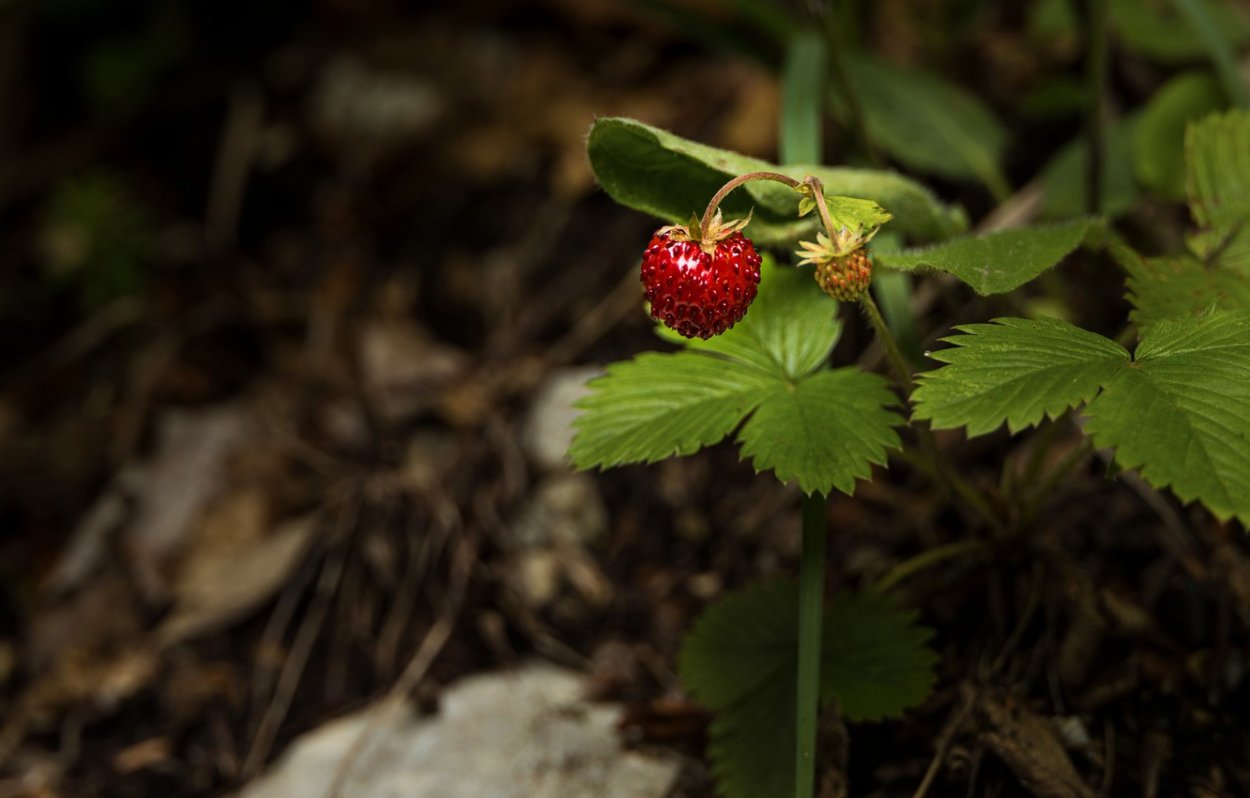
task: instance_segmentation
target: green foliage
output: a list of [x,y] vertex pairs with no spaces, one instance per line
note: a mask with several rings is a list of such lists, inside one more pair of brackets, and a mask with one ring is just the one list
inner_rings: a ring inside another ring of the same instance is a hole
[[1030,228],[1018,228],[962,237],[928,247],[894,252],[884,251],[876,253],[878,262],[888,268],[908,271],[930,269],[949,273],[971,286],[978,294],[988,295],[1008,292],[1028,282],[1055,265],[1080,245],[1087,236],[1101,228],[1101,223],[1098,219],[1083,218],[1061,223]]
[[142,289],[145,282],[143,259],[151,235],[149,212],[118,177],[108,172],[99,171],[60,184],[53,193],[43,214],[41,237],[46,273],[51,283],[73,287],[86,307],[94,307],[114,299],[136,293]]
[[[1062,219],[1086,213],[1086,180],[1088,151],[1085,137],[1078,137],[1067,144],[1043,167],[1040,177],[1044,192],[1041,216],[1048,219]],[[1100,207],[1103,213],[1111,217],[1121,216],[1131,209],[1139,196],[1134,170],[1133,151],[1139,114],[1131,114],[1107,125],[1104,181]]]
[[[1109,21],[1121,44],[1128,49],[1159,61],[1178,63],[1201,57],[1210,51],[1201,32],[1195,28],[1178,9],[1177,0],[1110,0]],[[1197,4],[1205,14],[1209,15],[1231,43],[1243,44],[1250,40],[1250,22],[1243,11],[1227,0],[1200,0]]]
[[840,333],[841,326],[836,317],[837,306],[819,290],[815,290],[810,270],[777,267],[771,256],[766,254],[761,272],[761,286],[743,321],[723,334],[705,340],[684,338],[665,327],[657,325],[656,330],[666,340],[685,345],[691,351],[721,354],[729,359],[754,366],[781,379],[791,381],[802,379],[822,366],[828,357]]
[[[763,583],[728,596],[704,612],[683,643],[679,664],[681,678],[699,702],[717,713],[712,725],[709,751],[716,777],[726,798],[766,798],[793,795],[794,726],[797,688],[798,587],[792,579]],[[915,613],[899,610],[888,597],[870,593],[837,596],[825,613],[822,638],[821,703],[836,701],[845,718],[854,722],[871,721],[897,715],[923,701],[931,689],[936,655],[926,646],[932,632],[915,624]]]
[[1060,320],[1043,318],[1034,320],[1002,318],[991,324],[973,324],[955,328],[964,334],[943,339],[955,345],[931,355],[948,366],[919,375],[919,386],[913,394],[916,419],[930,419],[937,428],[967,427],[970,436],[991,432],[1006,422],[1011,433],[1039,423],[1045,415],[1055,418],[1062,412],[1094,397],[1097,391],[1129,363],[1129,353],[1114,342]]
[[1133,151],[1135,174],[1142,185],[1157,195],[1168,199],[1181,200],[1186,197],[1185,138],[1187,124],[1224,107],[1227,102],[1217,80],[1207,72],[1192,71],[1176,76],[1158,90],[1145,107],[1135,131]]
[[1205,230],[1190,238],[1191,249],[1204,261],[1214,261],[1220,267],[1250,271],[1250,111],[1239,110],[1210,116],[1190,127],[1186,137],[1186,153],[1188,168],[1187,188],[1190,198],[1190,210],[1196,223]]
[[938,354],[949,365],[921,376],[922,387],[915,392],[916,417],[931,419],[936,428],[967,426],[970,435],[992,431],[1005,421],[1013,431],[1087,400],[1088,431],[1099,446],[1116,447],[1116,463],[1125,468],[1137,468],[1154,487],[1169,487],[1185,501],[1200,500],[1220,519],[1233,517],[1250,524],[1250,311],[1241,311],[1159,321],[1145,334],[1131,361],[1116,343],[1058,321],[1003,319],[995,325],[972,325],[951,340],[959,348]]
[[901,423],[901,418],[888,408],[898,403],[885,378],[850,367],[821,372],[778,391],[763,401],[739,433],[743,455],[751,458],[757,471],[773,468],[778,479],[797,482],[802,491],[826,493],[831,486],[847,494],[853,493],[856,479],[870,478],[872,464],[885,464],[887,450],[900,447],[900,440],[893,428]]
[[721,440],[746,420],[738,436],[744,456],[750,457],[757,470],[774,469],[781,480],[795,480],[806,492],[853,491],[855,479],[870,475],[871,464],[884,462],[886,450],[900,443],[893,427],[903,422],[889,407],[897,402],[881,377],[852,369],[820,371],[837,338],[836,304],[820,292],[808,271],[777,267],[769,258],[764,263],[759,294],[743,321],[725,334],[703,341],[689,341],[684,351],[672,354],[647,354],[609,367],[607,375],[591,382],[592,394],[583,400],[570,457],[579,468],[608,467],[637,462],[647,463],[693,451]]
[[[995,196],[1004,197],[1010,193],[1010,187],[999,166],[1008,137],[1005,128],[976,96],[930,70],[923,71],[900,68],[863,53],[848,53],[843,56],[848,80],[859,101],[868,135],[897,161],[916,170],[952,178],[971,178],[981,181]],[[849,121],[850,108],[834,94],[834,113],[845,122]]]
[[[1238,105],[1245,107],[1250,106],[1250,93],[1248,93],[1237,63],[1236,44],[1233,39],[1235,32],[1230,23],[1221,18],[1220,10],[1228,7],[1212,6],[1202,0],[1173,0],[1173,5],[1184,19],[1189,29],[1200,41],[1203,49],[1211,61],[1226,93]],[[1245,34],[1245,17],[1241,20]]]
[[1114,246],[1111,250],[1117,261],[1127,272],[1128,297],[1133,306],[1129,317],[1139,329],[1145,331],[1160,320],[1182,316],[1191,316],[1216,309],[1227,310],[1250,309],[1250,271],[1225,268],[1209,268],[1196,258],[1186,254],[1167,257],[1145,258],[1124,246]]
[[1141,339],[1132,367],[1120,371],[1086,409],[1090,420],[1085,429],[1099,446],[1116,448],[1115,458],[1120,467],[1140,469],[1142,476],[1155,487],[1170,487],[1183,501],[1199,500],[1220,519],[1235,517],[1250,526],[1250,310],[1209,315],[1198,320],[1178,319],[1160,321]]
[[740,363],[715,359],[691,351],[672,354],[645,353],[634,359],[609,365],[607,375],[590,383],[594,392],[580,403],[579,433],[570,449],[570,457],[580,467],[611,467],[634,462],[652,463],[676,455],[686,455],[717,442],[736,428],[743,418],[775,391],[777,380],[770,375]]
[[[700,144],[630,119],[603,118],[596,121],[588,138],[588,151],[593,171],[606,192],[617,202],[672,223],[685,223],[693,213],[701,213],[714,193],[732,177],[755,171],[776,171],[798,178],[811,174],[822,180],[827,194],[873,200],[896,217],[893,226],[918,241],[942,240],[963,230],[968,225],[963,212],[941,204],[929,190],[908,178],[888,172],[840,167],[794,166],[778,167],[768,162]],[[755,211],[746,233],[761,245],[790,246],[800,238],[813,236],[818,222],[813,216],[797,219],[799,196],[793,190],[773,182],[754,182],[729,195],[721,206],[727,216],[740,217]]]
[[822,159],[822,119],[824,88],[827,56],[824,37],[817,31],[806,31],[793,36],[787,48],[782,83],[782,113],[780,155],[782,163],[820,163]]

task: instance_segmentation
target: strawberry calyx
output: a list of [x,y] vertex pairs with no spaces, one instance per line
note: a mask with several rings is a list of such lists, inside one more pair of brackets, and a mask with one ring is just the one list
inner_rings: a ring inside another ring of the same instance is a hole
[[744,218],[725,221],[719,207],[713,216],[705,222],[701,222],[697,215],[692,215],[691,220],[687,225],[671,225],[663,227],[656,231],[656,235],[665,235],[677,242],[693,242],[699,244],[702,251],[710,255],[715,252],[717,244],[748,226],[752,217],[752,211]]

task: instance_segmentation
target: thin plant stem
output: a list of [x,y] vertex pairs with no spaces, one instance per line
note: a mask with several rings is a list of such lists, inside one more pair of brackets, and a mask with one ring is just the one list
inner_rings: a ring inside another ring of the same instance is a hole
[[1091,215],[1101,213],[1104,181],[1106,138],[1104,115],[1108,62],[1106,27],[1107,13],[1107,0],[1085,0],[1085,33],[1087,57],[1086,64],[1086,86],[1088,97],[1086,128],[1087,143],[1086,208]]
[[712,221],[721,201],[732,191],[745,183],[757,180],[769,180],[782,183],[793,189],[797,189],[802,185],[800,181],[783,174],[773,172],[761,171],[740,175],[730,180],[720,188],[710,201],[701,220],[701,232],[704,239],[708,238]]
[[887,592],[904,580],[917,573],[947,560],[982,550],[987,546],[984,542],[977,540],[969,540],[934,547],[926,550],[900,563],[893,568],[873,586],[873,590],[879,592]]
[[887,356],[900,384],[905,390],[909,398],[915,386],[911,370],[896,341],[870,292],[866,291],[860,296],[860,303],[875,333],[885,349]]
[[796,720],[795,798],[810,798],[814,795],[818,714],[820,701],[820,672],[822,645],[824,588],[826,567],[827,525],[826,500],[822,494],[814,493],[803,498],[802,549],[800,566],[798,667],[797,672]]
[[[955,497],[961,500],[995,531],[1002,532],[1005,528],[1002,519],[994,512],[985,496],[972,485],[962,478],[950,462],[944,457],[928,425],[923,422],[916,422],[912,426],[916,430],[921,451],[932,462],[939,479]],[[909,367],[895,339],[870,293],[866,291],[861,296],[859,301],[876,335],[883,345],[897,379],[909,402],[915,383]]]
[[1029,520],[1035,518],[1045,500],[1055,488],[1065,480],[1086,458],[1093,450],[1093,440],[1086,435],[1081,443],[1072,449],[1049,473],[1034,492],[1025,509],[1025,518]]

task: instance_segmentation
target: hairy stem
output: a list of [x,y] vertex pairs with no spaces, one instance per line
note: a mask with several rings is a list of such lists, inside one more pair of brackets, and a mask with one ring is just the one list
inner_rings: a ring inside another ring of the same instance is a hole
[[701,220],[701,231],[702,237],[705,241],[709,236],[711,224],[720,203],[733,190],[746,183],[757,180],[770,180],[782,183],[793,189],[797,189],[803,184],[799,181],[783,174],[773,172],[762,171],[743,174],[732,179],[720,188],[710,201]]
[[860,303],[877,337],[881,342],[886,351],[887,357],[900,384],[904,389],[909,400],[915,386],[910,367],[902,353],[897,341],[891,332],[870,292],[866,291],[860,297]]
[[803,498],[802,552],[800,566],[799,631],[795,776],[795,798],[812,798],[814,793],[818,713],[820,700],[820,672],[822,645],[823,608],[826,556],[827,517],[825,497],[817,492]]

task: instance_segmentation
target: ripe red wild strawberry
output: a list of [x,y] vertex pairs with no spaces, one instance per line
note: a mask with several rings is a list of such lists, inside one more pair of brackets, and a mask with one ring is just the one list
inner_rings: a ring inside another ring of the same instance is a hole
[[719,213],[704,236],[697,225],[662,227],[654,234],[643,255],[641,277],[652,317],[685,337],[706,339],[724,332],[742,319],[757,293],[761,260],[752,243],[740,231],[749,220],[739,220],[722,225]]

